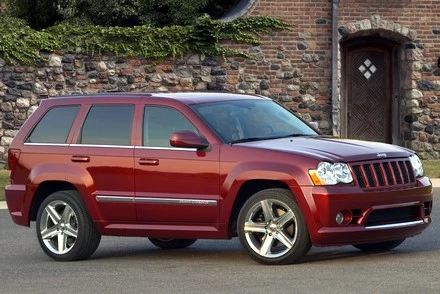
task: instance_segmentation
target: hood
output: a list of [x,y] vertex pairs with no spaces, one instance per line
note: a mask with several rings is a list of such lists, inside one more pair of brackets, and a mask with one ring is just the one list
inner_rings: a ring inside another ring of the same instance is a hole
[[309,137],[296,137],[241,143],[237,145],[292,153],[311,158],[333,162],[339,161],[350,162],[382,159],[407,157],[414,153],[410,150],[399,146],[382,143],[348,139],[343,139],[330,137],[313,136]]

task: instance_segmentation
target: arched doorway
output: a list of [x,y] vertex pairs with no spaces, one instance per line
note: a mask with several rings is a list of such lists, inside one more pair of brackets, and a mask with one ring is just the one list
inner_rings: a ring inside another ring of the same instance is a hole
[[342,132],[345,136],[350,138],[389,143],[399,143],[399,130],[400,126],[399,113],[399,100],[398,52],[399,44],[379,38],[367,37],[353,39],[342,44],[343,80],[345,91],[342,118],[344,122]]

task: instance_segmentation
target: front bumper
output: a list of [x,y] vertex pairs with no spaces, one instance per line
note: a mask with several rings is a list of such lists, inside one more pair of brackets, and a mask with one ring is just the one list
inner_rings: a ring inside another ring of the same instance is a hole
[[[350,185],[341,185],[322,187],[315,186],[311,187],[300,187],[304,197],[299,203],[304,213],[313,245],[318,246],[345,245],[350,244],[373,243],[401,239],[414,236],[420,233],[428,227],[431,221],[432,197],[432,185],[427,177],[417,180],[416,184],[384,189],[369,190]],[[337,224],[336,215],[341,212],[349,216],[344,224]],[[296,196],[300,191],[293,190]]]

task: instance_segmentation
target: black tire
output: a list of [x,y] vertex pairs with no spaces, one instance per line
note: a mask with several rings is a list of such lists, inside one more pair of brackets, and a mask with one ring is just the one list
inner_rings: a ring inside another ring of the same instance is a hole
[[238,217],[238,235],[241,243],[251,258],[262,264],[275,265],[291,264],[296,262],[310,251],[311,243],[306,224],[300,209],[291,192],[289,190],[274,188],[260,191],[254,194],[242,207]]
[[173,249],[180,249],[188,247],[195,243],[198,239],[185,239],[165,238],[149,238],[150,242],[156,246],[162,249],[170,250]]
[[388,251],[393,249],[397,247],[405,241],[405,237],[404,239],[395,240],[382,242],[376,243],[361,244],[357,244],[351,245],[354,247],[365,252],[377,252]]
[[101,235],[96,228],[87,211],[80,195],[77,191],[58,191],[48,196],[42,203],[38,211],[36,222],[36,231],[38,240],[41,247],[48,256],[57,261],[71,261],[85,259],[94,253],[99,245],[101,239]]

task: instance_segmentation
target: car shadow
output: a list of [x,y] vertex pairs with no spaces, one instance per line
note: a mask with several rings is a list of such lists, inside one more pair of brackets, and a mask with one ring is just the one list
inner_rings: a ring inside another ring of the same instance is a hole
[[[238,241],[231,240],[199,240],[193,245],[185,249],[165,250],[155,247],[148,242],[148,239],[141,242],[129,243],[109,246],[108,244],[104,244],[88,259],[93,260],[115,259],[134,260],[148,260],[153,262],[164,261],[182,261],[191,263],[193,260],[196,264],[202,260],[212,263],[240,263],[247,264],[251,263],[256,264],[247,254]],[[413,254],[421,254],[440,250],[440,245],[434,244],[428,247],[422,248],[417,244],[409,243],[392,250],[383,252],[364,252],[353,248],[349,246],[331,247],[313,247],[307,255],[300,260],[297,264],[319,263],[325,263],[335,261],[348,260],[351,262],[363,262],[367,259],[372,259],[383,260],[383,258],[399,255],[404,256],[409,256]]]
[[152,261],[180,260],[189,261],[193,259],[197,262],[201,260],[209,260],[213,262],[225,262],[229,263],[233,261],[245,261],[249,260],[248,256],[239,243],[224,240],[218,241],[199,240],[193,245],[187,248],[167,250],[154,247],[146,238],[145,242],[132,244],[113,246],[108,246],[105,244],[101,247],[89,258],[90,260],[113,259],[148,259]]

